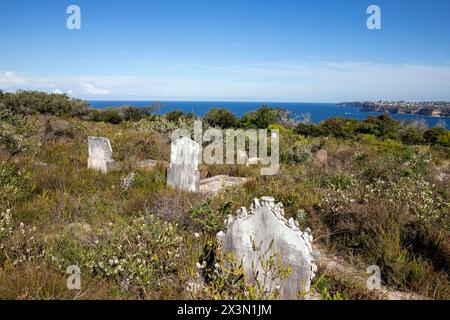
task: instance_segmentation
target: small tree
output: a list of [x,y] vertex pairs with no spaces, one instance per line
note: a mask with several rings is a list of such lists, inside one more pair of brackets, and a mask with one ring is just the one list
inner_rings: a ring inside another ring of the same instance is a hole
[[402,141],[404,144],[413,145],[417,145],[426,143],[424,138],[423,133],[420,129],[412,127],[407,127],[402,133]]
[[215,108],[210,110],[204,115],[203,120],[208,124],[211,126],[215,127],[219,127],[223,129],[229,128],[236,127],[237,123],[237,119],[235,115],[227,109],[223,109]]
[[267,129],[270,124],[274,124],[279,123],[278,119],[279,111],[278,109],[271,109],[268,105],[263,105],[255,111],[246,113],[240,120],[241,127],[248,128],[252,128]]
[[277,114],[276,110],[272,109],[266,105],[262,105],[255,113],[255,124],[257,128],[265,129],[266,128],[271,124],[276,123],[277,121]]
[[438,127],[427,130],[424,134],[424,137],[427,143],[431,144],[432,145],[444,145],[445,147],[445,141],[448,140],[449,132],[449,131],[443,128],[436,128]]
[[165,114],[165,117],[168,121],[173,122],[178,122],[180,118],[184,115],[183,111],[179,110],[174,110]]
[[151,111],[150,107],[141,108],[132,106],[124,106],[117,109],[123,114],[123,119],[127,121],[135,122],[139,121],[144,117]]

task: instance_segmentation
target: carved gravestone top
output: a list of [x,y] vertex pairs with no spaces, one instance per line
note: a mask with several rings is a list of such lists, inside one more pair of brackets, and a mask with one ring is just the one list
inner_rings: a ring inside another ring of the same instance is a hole
[[187,137],[183,137],[171,142],[171,155],[167,178],[167,185],[174,188],[192,192],[198,192],[199,190],[200,173],[198,169],[200,150],[200,145],[196,142]]
[[[280,298],[292,300],[299,298],[299,293],[309,293],[312,280],[317,269],[311,243],[312,239],[309,228],[303,232],[298,228],[298,224],[292,218],[288,220],[284,217],[284,209],[281,203],[275,205],[272,197],[263,197],[254,201],[249,211],[244,207],[238,210],[237,217],[229,216],[226,222],[227,232],[219,232],[218,237],[225,252],[233,252],[238,262],[241,262],[248,279],[252,279],[256,271],[259,279],[263,276],[264,272],[258,260],[262,252],[267,251],[278,254],[284,267],[290,267],[292,271],[283,283],[267,283],[268,290],[279,285]],[[259,253],[254,250],[254,244],[261,247]]]
[[89,154],[88,163],[88,167],[95,170],[99,170],[105,173],[109,171],[113,166],[115,162],[112,157],[112,148],[109,139],[102,137],[94,137],[90,136],[88,139],[88,148]]
[[187,137],[182,137],[178,139],[171,142],[171,153],[170,164],[185,165],[191,165],[196,168],[198,168],[199,160],[200,149],[200,145],[196,142]]
[[89,152],[89,156],[90,158],[106,160],[113,160],[112,157],[112,148],[109,139],[104,137],[94,137],[90,136],[88,138]]

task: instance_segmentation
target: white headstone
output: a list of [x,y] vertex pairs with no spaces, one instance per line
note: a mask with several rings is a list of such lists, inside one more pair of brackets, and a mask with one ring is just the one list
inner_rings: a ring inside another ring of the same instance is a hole
[[186,137],[184,137],[174,140],[171,144],[171,155],[167,178],[167,185],[174,188],[192,192],[199,192],[200,173],[198,169],[200,150],[200,145],[196,142]]
[[95,170],[99,170],[106,173],[114,166],[115,162],[112,158],[112,150],[111,145],[109,139],[102,137],[94,137],[90,136],[88,139],[89,156],[88,161],[88,167]]
[[[292,218],[288,220],[284,217],[284,209],[281,203],[274,205],[274,198],[264,197],[260,200],[255,199],[250,211],[244,207],[237,211],[237,217],[229,216],[226,223],[227,231],[218,233],[218,238],[222,244],[224,252],[233,252],[238,262],[242,262],[243,267],[248,279],[252,279],[254,271],[258,271],[258,279],[262,282],[264,273],[258,258],[263,252],[267,251],[272,243],[272,247],[269,252],[279,254],[283,267],[290,267],[292,271],[284,283],[267,283],[266,291],[280,284],[280,299],[292,300],[299,299],[299,293],[307,294],[310,290],[311,282],[317,269],[311,243],[312,239],[309,228],[304,232],[300,231],[297,224]],[[253,244],[261,245],[260,252],[255,252]]]

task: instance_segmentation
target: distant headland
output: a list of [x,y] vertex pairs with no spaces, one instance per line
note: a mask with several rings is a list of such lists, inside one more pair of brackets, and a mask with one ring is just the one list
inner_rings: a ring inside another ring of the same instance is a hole
[[450,117],[450,102],[439,101],[429,102],[416,102],[394,101],[381,101],[371,102],[368,101],[364,102],[344,102],[336,104],[339,106],[355,107],[360,109],[360,111],[367,112],[386,112],[392,114],[406,114],[439,117]]

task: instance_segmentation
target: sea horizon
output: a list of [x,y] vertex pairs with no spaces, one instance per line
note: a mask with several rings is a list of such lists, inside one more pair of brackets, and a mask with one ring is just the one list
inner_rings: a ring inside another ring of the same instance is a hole
[[[110,107],[118,107],[128,105],[138,107],[145,107],[160,103],[161,107],[154,112],[161,115],[174,110],[180,110],[184,112],[192,112],[198,116],[202,116],[209,110],[215,108],[225,108],[231,111],[237,116],[241,117],[248,112],[254,111],[262,105],[267,105],[272,108],[283,108],[291,112],[292,116],[300,120],[308,118],[313,123],[318,123],[332,117],[340,117],[364,120],[370,116],[377,116],[383,114],[383,112],[370,112],[360,111],[358,107],[338,104],[343,102],[290,102],[244,101],[188,101],[181,101],[170,100],[166,101],[154,100],[87,100],[91,107],[98,109],[102,109]],[[402,114],[396,114],[388,113],[393,118],[400,121],[417,120],[425,120],[429,128],[444,124],[447,129],[450,125],[450,118],[446,117],[438,117],[418,115]]]

